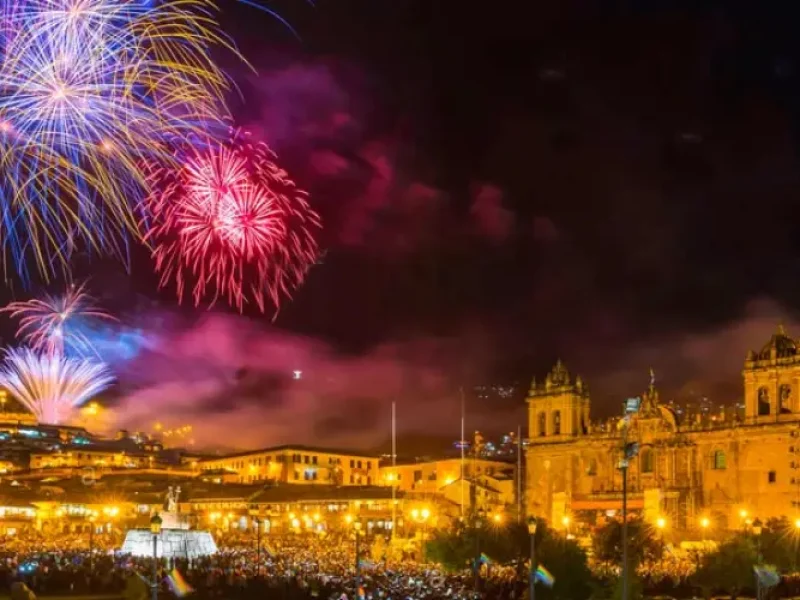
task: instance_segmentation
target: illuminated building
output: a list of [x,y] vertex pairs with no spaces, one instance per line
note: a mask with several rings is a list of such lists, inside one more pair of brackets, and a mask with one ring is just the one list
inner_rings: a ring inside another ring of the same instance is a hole
[[514,505],[516,496],[515,487],[515,465],[506,462],[469,457],[463,461],[464,475],[463,486],[461,475],[462,462],[460,458],[451,458],[420,462],[399,463],[395,466],[383,464],[380,469],[380,484],[387,486],[395,485],[397,490],[413,495],[428,497],[440,496],[458,504],[476,502],[479,508],[494,508]]
[[299,445],[286,445],[205,459],[196,462],[197,468],[203,471],[224,472],[235,473],[240,483],[269,482],[299,484],[322,484],[367,486],[376,484],[378,476],[378,460],[377,456],[351,451],[344,451]]
[[[628,467],[628,507],[654,523],[662,517],[676,529],[692,530],[707,522],[709,529],[738,529],[747,525],[747,519],[800,515],[800,356],[797,343],[781,329],[757,352],[749,352],[743,366],[745,417],[737,421],[728,420],[680,422],[670,407],[662,404],[653,378],[628,426],[628,441],[638,444],[638,452]],[[559,362],[540,385],[533,381],[528,398],[530,443],[527,450],[527,511],[545,517],[557,527],[569,516],[585,523],[597,523],[620,512],[622,492],[620,419],[599,423],[590,422],[590,391],[580,377],[572,378],[564,365]]]
[[31,470],[69,467],[74,468],[90,467],[129,468],[146,468],[155,464],[155,455],[142,453],[131,453],[118,449],[110,449],[104,450],[100,449],[80,448],[75,450],[61,451],[61,450],[43,453],[30,453],[30,466]]

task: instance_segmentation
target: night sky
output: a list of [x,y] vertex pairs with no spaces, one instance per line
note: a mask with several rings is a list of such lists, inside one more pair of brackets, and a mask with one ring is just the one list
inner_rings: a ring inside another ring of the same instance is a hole
[[[463,3],[423,0],[320,0],[314,5],[286,0],[272,4],[296,29],[299,40],[278,21],[247,7],[224,3],[222,21],[258,72],[252,73],[230,56],[223,57],[241,90],[235,109],[240,124],[269,142],[325,219],[324,258],[273,323],[253,313],[241,318],[220,307],[207,314],[175,311],[169,289],[157,294],[147,255],[135,258],[131,280],[92,265],[94,285],[110,303],[128,304],[131,292],[156,301],[140,304],[136,320],[157,325],[161,339],[120,371],[126,424],[144,425],[156,405],[172,420],[239,427],[233,446],[298,441],[369,446],[387,437],[389,403],[396,399],[402,430],[458,436],[459,386],[519,382],[521,390],[560,358],[592,386],[594,415],[610,415],[623,397],[642,392],[652,365],[664,398],[708,397],[730,403],[741,398],[740,370],[747,349],[764,344],[780,322],[800,336],[796,202],[800,195],[799,11],[790,2],[602,1]],[[509,431],[524,420],[524,405],[519,397],[486,406],[469,399],[470,427]],[[301,382],[290,379],[293,368],[304,370]]]

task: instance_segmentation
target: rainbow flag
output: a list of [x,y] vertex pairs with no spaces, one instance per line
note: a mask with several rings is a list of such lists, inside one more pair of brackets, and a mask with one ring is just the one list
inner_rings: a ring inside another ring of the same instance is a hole
[[485,553],[481,553],[479,560],[479,564],[491,565],[492,561],[491,560]]
[[536,580],[540,581],[544,585],[550,589],[553,585],[555,580],[551,573],[541,564],[537,566],[535,576]]
[[175,595],[180,598],[181,598],[193,592],[193,588],[188,584],[180,573],[176,568],[173,568],[171,572],[167,577],[170,587]]

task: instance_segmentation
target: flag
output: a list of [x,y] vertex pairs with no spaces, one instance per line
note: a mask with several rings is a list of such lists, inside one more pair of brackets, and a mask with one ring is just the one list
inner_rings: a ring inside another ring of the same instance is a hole
[[758,581],[763,587],[774,587],[780,583],[780,576],[774,566],[770,565],[760,565],[752,567],[755,573]]
[[181,598],[194,591],[192,587],[188,584],[180,573],[176,568],[173,568],[171,572],[167,577],[170,586],[174,594],[180,598]]
[[536,580],[540,581],[544,585],[549,588],[553,586],[555,580],[551,573],[541,564],[537,566],[535,576]]
[[481,553],[479,560],[479,564],[491,565],[492,561],[491,560],[485,553]]

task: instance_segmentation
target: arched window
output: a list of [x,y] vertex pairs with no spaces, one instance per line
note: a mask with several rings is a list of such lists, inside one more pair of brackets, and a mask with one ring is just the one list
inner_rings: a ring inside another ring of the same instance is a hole
[[588,462],[588,464],[586,470],[586,474],[590,476],[593,476],[597,474],[597,461],[595,458],[591,458]]
[[558,410],[552,412],[552,423],[553,435],[560,435],[561,431],[561,412]]
[[538,431],[538,435],[541,437],[546,436],[546,413],[541,411],[538,415],[538,423],[537,427]]
[[787,414],[792,412],[791,403],[792,405],[792,391],[791,386],[787,384],[782,384],[779,389],[779,407],[778,412],[782,414]]
[[758,389],[758,416],[768,416],[770,413],[770,409],[769,392],[766,387],[762,387]]
[[726,469],[726,456],[724,451],[720,450],[716,450],[713,454],[712,459],[712,468],[716,470],[722,470]]
[[645,448],[641,454],[641,473],[652,473],[654,469],[654,460],[653,451],[649,448]]

